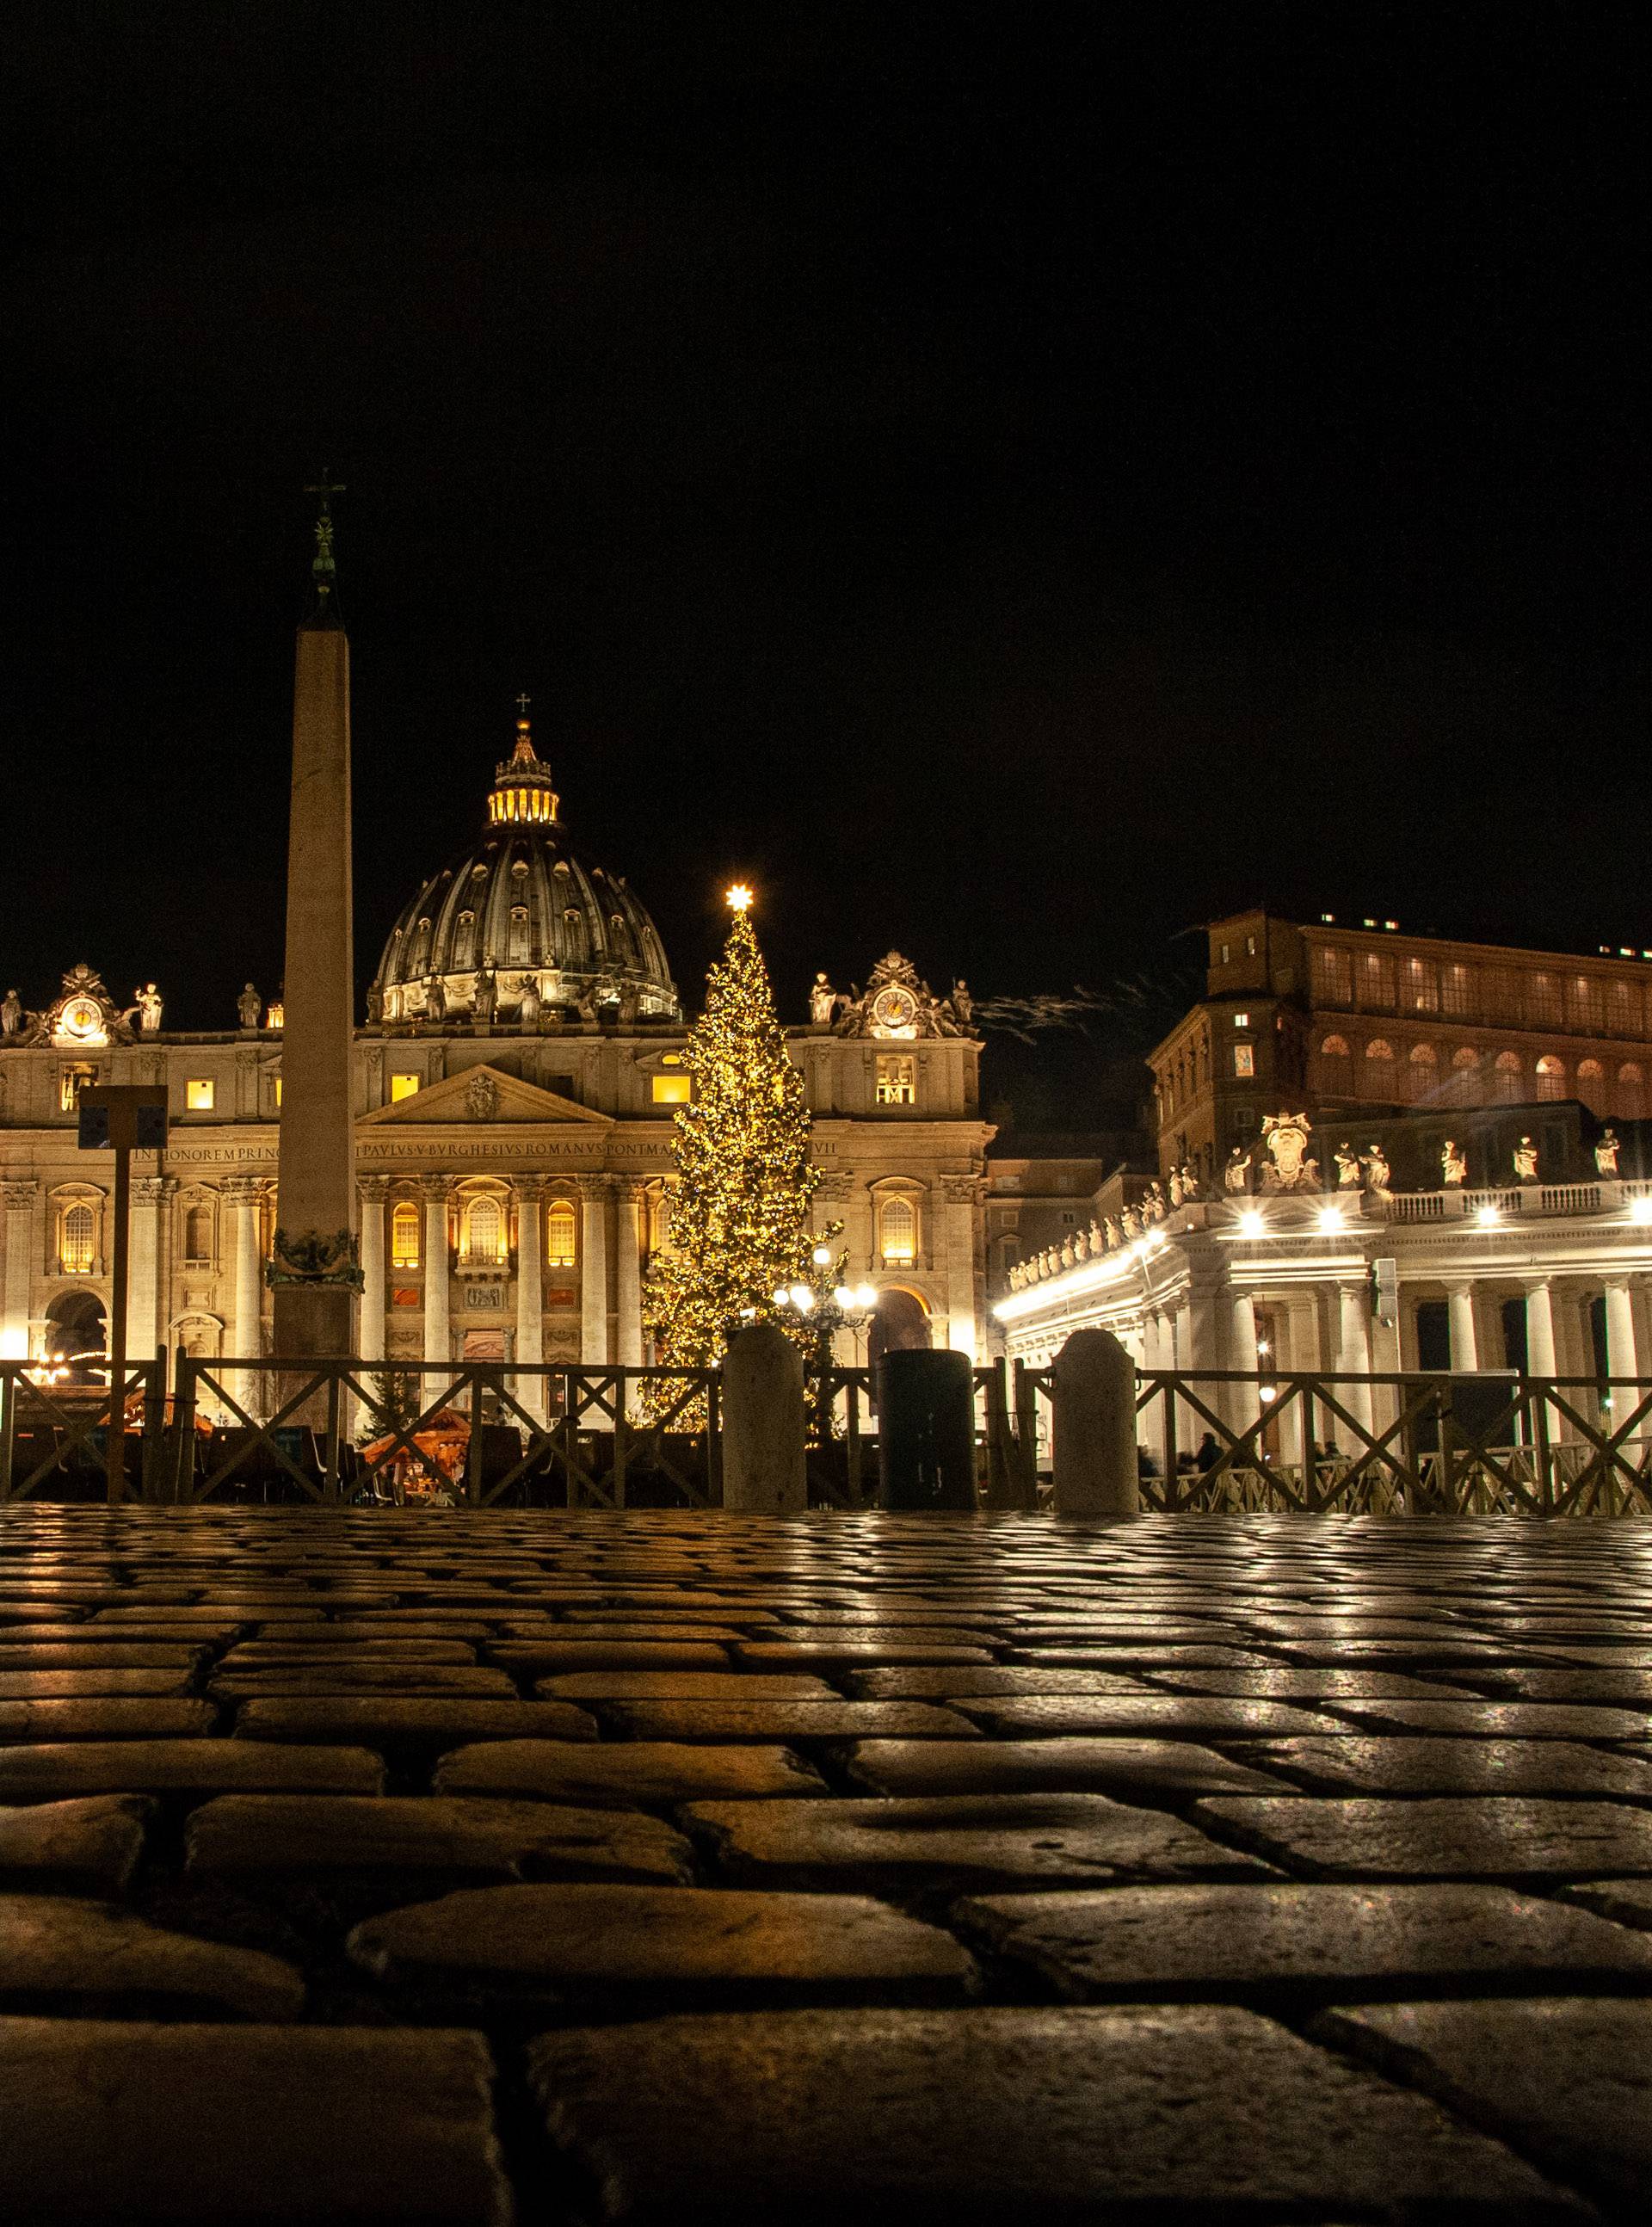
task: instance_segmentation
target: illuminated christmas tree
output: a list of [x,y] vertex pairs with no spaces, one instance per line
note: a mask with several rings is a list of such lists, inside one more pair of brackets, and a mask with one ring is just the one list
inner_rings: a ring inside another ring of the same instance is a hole
[[723,956],[709,974],[705,1012],[686,1039],[682,1059],[692,1085],[692,1099],[675,1114],[678,1182],[672,1194],[668,1243],[651,1261],[644,1296],[644,1318],[661,1366],[704,1367],[719,1362],[732,1336],[749,1320],[777,1319],[805,1344],[807,1325],[777,1305],[775,1293],[805,1279],[813,1243],[808,1211],[819,1174],[809,1164],[810,1121],[800,1075],[788,1058],[767,973],[748,915],[751,893],[741,886],[729,892],[734,916]]

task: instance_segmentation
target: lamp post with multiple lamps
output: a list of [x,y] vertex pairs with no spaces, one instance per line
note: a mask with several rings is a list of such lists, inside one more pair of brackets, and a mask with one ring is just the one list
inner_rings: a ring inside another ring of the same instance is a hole
[[775,1305],[807,1322],[812,1334],[814,1382],[814,1435],[818,1444],[824,1444],[831,1433],[832,1340],[840,1329],[858,1334],[864,1331],[877,1305],[878,1290],[867,1283],[852,1286],[842,1280],[848,1254],[834,1254],[829,1244],[819,1243],[812,1249],[808,1279],[774,1291]]

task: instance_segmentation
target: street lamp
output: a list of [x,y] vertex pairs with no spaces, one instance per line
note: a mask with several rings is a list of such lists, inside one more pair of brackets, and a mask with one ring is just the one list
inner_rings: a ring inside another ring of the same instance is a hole
[[808,1322],[815,1383],[815,1434],[820,1444],[830,1435],[832,1347],[834,1335],[841,1329],[858,1334],[866,1330],[879,1299],[878,1289],[866,1282],[852,1286],[843,1279],[848,1254],[835,1256],[830,1246],[822,1242],[813,1248],[807,1279],[775,1289],[773,1296],[776,1307]]

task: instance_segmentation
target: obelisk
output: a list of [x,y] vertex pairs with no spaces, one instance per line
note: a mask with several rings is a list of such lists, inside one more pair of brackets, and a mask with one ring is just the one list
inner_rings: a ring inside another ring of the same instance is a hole
[[319,486],[306,490],[319,498],[310,607],[297,634],[287,894],[277,1233],[268,1273],[273,1293],[275,1355],[295,1362],[352,1353],[356,1298],[361,1281],[356,1251],[351,1074],[354,1010],[348,642],[338,609],[330,500],[339,488],[323,471]]

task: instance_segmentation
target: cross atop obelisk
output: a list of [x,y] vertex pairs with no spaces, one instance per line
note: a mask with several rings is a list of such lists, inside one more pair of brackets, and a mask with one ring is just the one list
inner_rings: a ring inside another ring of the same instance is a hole
[[274,1294],[275,1353],[293,1362],[351,1354],[360,1273],[356,1264],[352,1071],[354,1006],[351,858],[349,647],[336,606],[331,500],[344,490],[325,471],[305,492],[319,499],[312,577],[315,600],[297,635],[288,871],[277,1234],[268,1274]]

